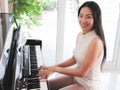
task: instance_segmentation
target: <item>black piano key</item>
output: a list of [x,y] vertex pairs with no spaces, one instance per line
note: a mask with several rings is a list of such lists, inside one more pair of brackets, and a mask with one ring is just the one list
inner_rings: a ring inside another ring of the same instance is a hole
[[28,90],[31,89],[40,88],[40,86],[39,82],[34,82],[33,80],[33,82],[28,84]]
[[32,66],[31,64],[31,69],[36,69],[37,67],[38,69],[37,64],[33,64]]
[[36,58],[34,57],[29,58],[32,60],[31,62],[36,60]]
[[33,80],[35,82],[39,82],[39,79],[37,75],[36,77],[32,77],[28,79],[29,84],[30,83],[33,83]]
[[28,80],[28,88],[31,89],[40,88],[40,82],[38,78],[32,78]]
[[38,70],[31,70],[31,75],[33,76],[37,76],[38,72],[39,74]]
[[35,61],[31,61],[31,64],[37,64],[37,62]]

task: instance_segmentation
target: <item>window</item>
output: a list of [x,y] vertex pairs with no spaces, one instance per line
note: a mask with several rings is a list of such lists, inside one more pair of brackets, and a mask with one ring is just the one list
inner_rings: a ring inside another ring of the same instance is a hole
[[37,27],[33,27],[32,30],[29,31],[30,33],[29,37],[31,38],[38,39],[42,40],[42,52],[43,60],[45,65],[52,65],[56,63],[55,59],[56,57],[56,41],[57,25],[57,8],[56,6],[57,0],[51,0],[47,1],[47,0],[45,1],[47,2],[45,7],[44,8],[43,14],[41,18],[40,16],[40,21],[41,25]]

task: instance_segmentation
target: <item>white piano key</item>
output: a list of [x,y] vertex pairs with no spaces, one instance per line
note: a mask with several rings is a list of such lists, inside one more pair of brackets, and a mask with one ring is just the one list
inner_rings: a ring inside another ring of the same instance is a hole
[[42,65],[44,65],[43,56],[42,57],[42,52],[40,48],[40,45],[35,45],[36,53],[36,55],[38,67]]

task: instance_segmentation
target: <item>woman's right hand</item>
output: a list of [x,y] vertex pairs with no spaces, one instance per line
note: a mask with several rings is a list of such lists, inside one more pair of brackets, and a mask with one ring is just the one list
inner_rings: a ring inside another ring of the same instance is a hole
[[41,79],[46,79],[55,71],[51,70],[51,67],[53,66],[41,66],[39,67],[39,71],[38,75],[40,78]]

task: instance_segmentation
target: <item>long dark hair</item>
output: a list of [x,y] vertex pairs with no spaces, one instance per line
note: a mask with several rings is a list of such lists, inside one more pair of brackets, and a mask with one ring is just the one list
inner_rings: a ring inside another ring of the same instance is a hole
[[103,42],[104,48],[104,54],[103,59],[101,64],[101,68],[102,68],[104,61],[105,63],[107,53],[106,50],[106,45],[104,33],[102,25],[102,20],[101,11],[99,6],[96,2],[92,1],[88,1],[84,3],[83,3],[79,9],[78,12],[78,18],[80,13],[80,12],[83,7],[87,7],[90,8],[93,14],[94,21],[94,25],[93,28],[98,36],[100,37]]

